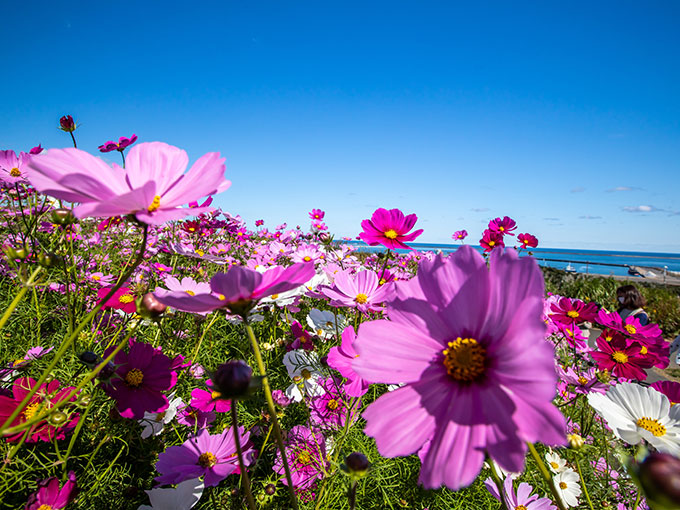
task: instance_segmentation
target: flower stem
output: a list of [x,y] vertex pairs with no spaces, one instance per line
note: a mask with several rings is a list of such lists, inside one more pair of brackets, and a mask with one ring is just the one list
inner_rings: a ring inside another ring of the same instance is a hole
[[244,316],[244,321],[247,333],[255,356],[258,369],[262,378],[262,383],[270,414],[274,428],[274,433],[278,448],[281,455],[290,497],[292,507],[296,510],[298,509],[297,501],[293,487],[292,477],[288,463],[278,421],[269,383],[259,347],[252,328]]
[[594,510],[594,508],[588,492],[587,487],[585,481],[583,477],[582,471],[578,457],[575,461],[580,480],[583,490],[591,510]]
[[76,141],[74,135],[72,131],[70,131],[70,134],[73,142],[74,148],[78,148],[77,147]]
[[237,400],[232,399],[231,404],[231,414],[235,445],[243,484],[246,495],[246,499],[250,510],[255,510],[256,506],[251,491],[250,481],[244,461],[239,437],[237,413]]
[[552,478],[549,473],[547,468],[541,457],[533,444],[529,442],[528,445],[529,450],[533,458],[537,464],[541,475],[548,485],[552,494],[556,504],[560,510],[566,510],[566,508]]
[[33,272],[26,283],[23,284],[22,287],[8,307],[0,319],[0,331],[4,327],[12,313],[27,292],[33,285],[35,279],[42,269],[39,265]]
[[487,461],[489,464],[492,478],[498,490],[501,503],[502,510],[508,510],[506,502],[503,484],[496,470],[495,462],[488,456]]

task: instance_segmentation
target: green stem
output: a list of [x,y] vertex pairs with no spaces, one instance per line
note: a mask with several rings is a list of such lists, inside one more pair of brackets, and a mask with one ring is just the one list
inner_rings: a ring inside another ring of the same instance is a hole
[[594,508],[588,492],[587,487],[585,481],[583,477],[582,471],[579,460],[577,459],[576,458],[576,463],[577,469],[582,487],[587,500],[591,510],[594,510]]
[[506,502],[504,489],[503,484],[496,470],[496,467],[494,462],[491,458],[487,458],[487,461],[490,467],[491,476],[498,490],[501,503],[501,507],[504,510],[508,510]]
[[137,258],[134,263],[107,294],[83,320],[73,332],[61,345],[51,362],[41,375],[39,379],[27,394],[22,401],[6,420],[0,428],[0,436],[7,434],[6,429],[25,408],[28,403],[33,396],[44,383],[49,375],[64,355],[66,351],[80,333],[90,322],[105,304],[130,276],[136,268],[142,261],[146,246],[148,235],[148,225],[144,225],[143,238]]
[[250,481],[244,461],[241,447],[238,428],[237,409],[237,400],[233,399],[231,401],[231,411],[232,425],[234,433],[234,440],[243,484],[246,495],[246,499],[250,510],[255,510],[256,506],[251,491]]
[[196,362],[196,358],[197,356],[203,340],[206,335],[208,331],[218,318],[218,314],[217,313],[213,315],[213,317],[211,321],[205,329],[200,337],[195,349],[193,355],[191,359],[192,363]]
[[566,508],[552,478],[549,473],[547,468],[541,457],[532,443],[527,443],[530,453],[537,464],[540,472],[543,478],[549,487],[556,504],[560,510],[566,510]]
[[259,372],[262,377],[262,383],[269,410],[273,425],[275,437],[282,460],[292,507],[296,510],[298,509],[297,501],[293,487],[292,477],[285,452],[285,450],[274,404],[265,368],[257,341],[252,328],[248,323],[246,317],[243,318],[246,329],[255,357]]
[[0,329],[1,331],[9,319],[14,310],[17,306],[24,296],[32,286],[35,279],[42,269],[39,265],[33,272],[27,281],[23,285],[19,292],[6,310],[0,319]]

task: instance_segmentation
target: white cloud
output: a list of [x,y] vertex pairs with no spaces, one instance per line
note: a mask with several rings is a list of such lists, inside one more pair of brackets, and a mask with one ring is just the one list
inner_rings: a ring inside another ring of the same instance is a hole
[[643,213],[650,212],[663,211],[663,209],[660,209],[654,206],[648,205],[641,205],[637,206],[623,206],[623,210],[627,212],[638,212]]

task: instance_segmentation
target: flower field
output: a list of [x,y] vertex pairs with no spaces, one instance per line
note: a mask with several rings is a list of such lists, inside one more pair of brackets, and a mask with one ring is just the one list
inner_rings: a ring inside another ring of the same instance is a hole
[[136,135],[101,144],[101,153],[120,152],[120,164],[111,164],[76,147],[75,124],[70,116],[60,119],[75,148],[0,152],[3,220],[0,415],[2,452],[0,506],[33,510],[121,508],[152,509],[464,509],[503,508],[507,510],[678,508],[680,495],[680,405],[680,382],[645,382],[651,370],[669,366],[669,332],[615,312],[613,294],[603,308],[593,302],[546,292],[543,273],[528,252],[540,241],[507,216],[493,219],[479,236],[480,252],[465,244],[468,233],[462,229],[451,235],[462,247],[448,257],[407,247],[421,234],[415,214],[380,207],[356,229],[360,240],[383,251],[368,252],[333,237],[326,227],[322,208],[309,211],[310,227],[267,226],[259,219],[252,228],[238,216],[214,207],[212,197],[230,190],[223,157],[211,152],[191,163],[183,150],[160,142],[138,143]]

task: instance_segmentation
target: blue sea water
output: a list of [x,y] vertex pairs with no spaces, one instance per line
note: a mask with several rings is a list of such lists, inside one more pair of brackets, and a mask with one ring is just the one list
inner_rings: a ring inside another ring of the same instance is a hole
[[[530,251],[539,264],[543,266],[565,269],[569,266],[577,272],[607,275],[629,275],[628,270],[629,266],[657,268],[651,270],[658,276],[663,276],[664,265],[668,271],[680,272],[680,254],[639,252],[545,248],[535,248]],[[422,243],[410,243],[409,246],[418,251],[441,251],[447,254],[456,250],[462,245]],[[362,249],[373,251],[384,251],[383,247],[370,247],[361,242],[349,242]],[[479,251],[484,251],[480,246],[471,246]],[[527,252],[523,251],[522,255],[525,256]],[[397,250],[403,252],[407,250]]]

